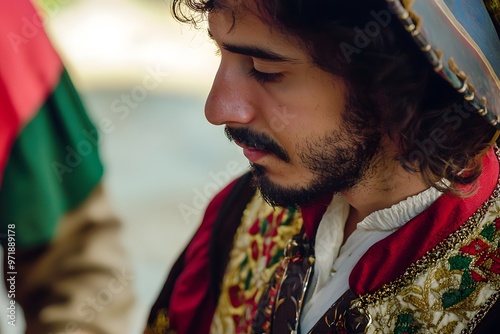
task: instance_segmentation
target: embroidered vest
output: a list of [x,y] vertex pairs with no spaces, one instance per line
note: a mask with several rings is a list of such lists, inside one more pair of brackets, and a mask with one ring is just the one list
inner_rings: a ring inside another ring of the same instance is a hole
[[[463,225],[420,259],[409,266],[401,276],[372,293],[359,296],[349,291],[333,304],[310,333],[460,333],[493,333],[500,328],[500,303],[499,299],[500,281],[500,193],[498,184],[493,194]],[[210,248],[212,268],[211,283],[218,305],[212,321],[211,333],[272,333],[272,326],[265,327],[265,316],[255,307],[278,283],[271,279],[279,273],[287,241],[300,231],[302,222],[300,212],[290,209],[272,209],[266,205],[249,185],[249,175],[239,181],[223,205],[217,218]],[[174,282],[184,267],[182,254],[171,271],[166,284],[150,315],[149,326],[145,333],[175,333],[169,328],[168,305]],[[267,317],[271,319],[280,300],[274,300]]]
[[[403,275],[372,293],[357,297],[351,290],[345,293],[325,314],[309,333],[469,333],[492,333],[500,331],[498,327],[483,328],[479,331],[473,331],[488,313],[491,319],[496,316],[497,326],[500,324],[498,317],[500,313],[500,263],[500,189],[497,185],[494,193],[463,226],[444,240],[436,247],[406,269]],[[488,312],[495,304],[495,310]]]

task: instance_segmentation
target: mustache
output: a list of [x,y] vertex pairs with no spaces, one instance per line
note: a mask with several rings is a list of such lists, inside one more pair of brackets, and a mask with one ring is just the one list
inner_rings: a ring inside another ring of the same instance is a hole
[[227,137],[230,141],[237,141],[248,147],[254,148],[259,150],[263,150],[269,152],[273,154],[277,157],[285,162],[290,162],[290,158],[288,154],[282,146],[281,146],[269,136],[263,133],[258,133],[254,131],[247,128],[233,128],[226,126],[225,129],[225,133]]

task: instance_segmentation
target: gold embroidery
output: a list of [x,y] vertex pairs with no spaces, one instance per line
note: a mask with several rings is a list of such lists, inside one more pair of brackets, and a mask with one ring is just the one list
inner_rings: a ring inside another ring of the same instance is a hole
[[256,310],[257,305],[270,279],[283,256],[283,251],[289,239],[300,232],[302,225],[302,218],[299,211],[271,207],[263,200],[258,190],[243,212],[242,222],[236,233],[234,240],[234,246],[230,254],[230,259],[222,282],[221,293],[211,326],[211,333],[249,333]]
[[394,330],[398,317],[402,314],[410,314],[417,325],[426,333],[457,333],[462,331],[470,333],[499,297],[500,291],[500,185],[498,183],[492,195],[462,227],[408,268],[403,275],[392,282],[385,285],[377,291],[360,297],[360,301],[372,318],[372,325],[367,328],[366,333],[385,333]]
[[156,318],[153,324],[147,327],[147,328],[144,333],[145,334],[176,334],[176,332],[170,328],[170,320],[168,315],[168,311],[165,309],[160,309],[157,313]]

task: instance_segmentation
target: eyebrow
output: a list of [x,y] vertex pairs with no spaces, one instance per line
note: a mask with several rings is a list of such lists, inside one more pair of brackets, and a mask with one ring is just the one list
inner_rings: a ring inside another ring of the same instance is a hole
[[[238,44],[223,43],[221,47],[230,52],[247,56],[264,60],[272,62],[288,62],[295,63],[300,62],[299,60],[284,56],[277,53],[268,49],[263,48],[255,46],[237,45]],[[210,39],[214,40],[213,35],[210,30],[207,30]]]

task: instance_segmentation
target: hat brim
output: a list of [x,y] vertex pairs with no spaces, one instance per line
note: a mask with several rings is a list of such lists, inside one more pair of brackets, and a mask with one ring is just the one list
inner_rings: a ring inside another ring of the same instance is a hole
[[500,128],[500,39],[498,35],[487,10],[482,0],[469,0],[465,1],[449,0],[422,0],[412,1],[386,0],[390,8],[400,21],[423,52],[436,72],[452,85],[464,98],[465,103],[480,114],[495,127]]

